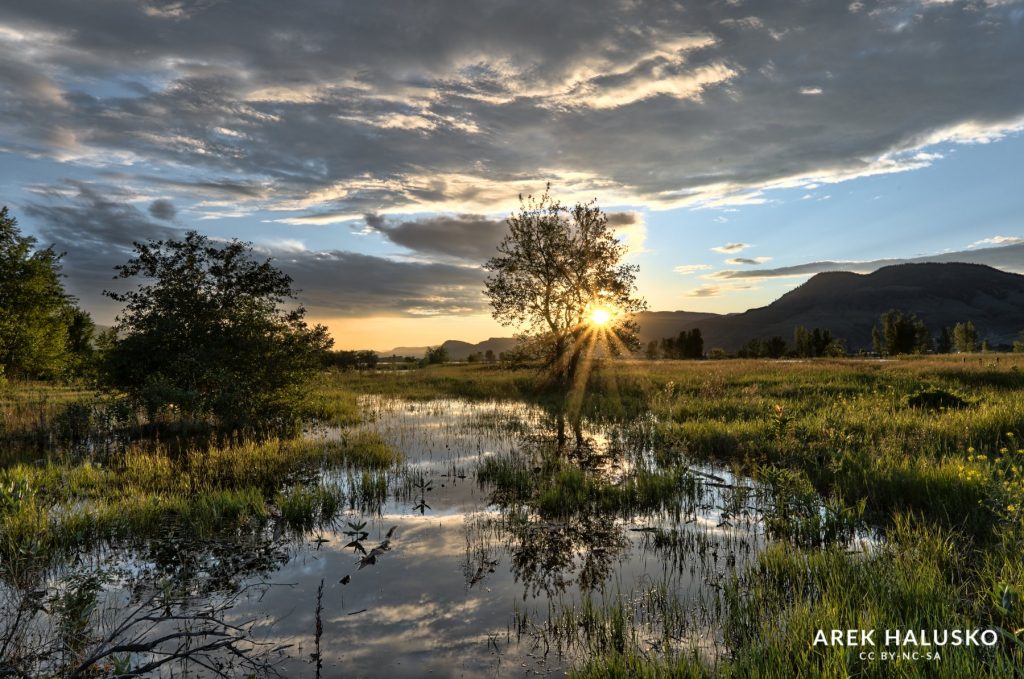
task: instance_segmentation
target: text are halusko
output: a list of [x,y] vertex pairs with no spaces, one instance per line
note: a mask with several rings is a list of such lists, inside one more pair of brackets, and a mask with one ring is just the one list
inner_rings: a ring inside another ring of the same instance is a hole
[[881,630],[847,629],[837,629],[827,630],[819,629],[815,635],[814,646],[877,646],[876,641],[883,646],[911,646],[920,647],[943,646],[995,646],[998,642],[998,633],[992,629],[952,629],[914,630],[892,629]]

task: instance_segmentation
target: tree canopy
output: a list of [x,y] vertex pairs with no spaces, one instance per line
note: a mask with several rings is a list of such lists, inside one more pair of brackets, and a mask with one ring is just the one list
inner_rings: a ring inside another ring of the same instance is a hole
[[290,302],[294,297],[291,278],[266,261],[254,260],[251,245],[237,240],[218,244],[193,231],[180,241],[172,240],[134,243],[135,256],[117,269],[119,278],[143,278],[133,291],[104,293],[125,305],[116,322],[117,338],[107,357],[107,372],[111,385],[122,388],[153,415],[169,409],[189,418],[215,418],[217,424],[228,429],[253,430],[294,422],[302,384],[317,368],[333,343],[323,326],[308,327],[304,321],[305,309]]
[[498,256],[491,258],[484,267],[491,273],[486,282],[486,291],[496,320],[507,326],[517,326],[538,347],[554,377],[564,384],[571,384],[582,357],[594,347],[603,345],[609,353],[638,349],[636,326],[631,316],[647,307],[645,301],[637,295],[635,278],[639,267],[623,262],[628,247],[616,237],[605,214],[594,202],[577,204],[571,209],[556,201],[546,191],[538,200],[531,196],[521,200],[520,210],[507,220],[509,231],[498,247]]
[[872,340],[875,351],[884,355],[893,355],[928,352],[932,349],[932,338],[925,324],[914,314],[897,309],[891,309],[881,315],[878,325],[872,329]]
[[[0,374],[22,377],[53,377],[74,366],[74,349],[88,350],[92,324],[87,314],[76,309],[71,298],[65,293],[61,280],[61,255],[51,247],[38,248],[36,239],[21,234],[15,219],[4,206],[0,211]],[[74,338],[68,334],[73,328]]]

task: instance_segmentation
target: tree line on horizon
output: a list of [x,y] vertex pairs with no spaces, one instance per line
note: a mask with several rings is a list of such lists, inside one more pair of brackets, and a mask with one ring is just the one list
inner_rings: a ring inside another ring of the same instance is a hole
[[[795,326],[791,344],[781,335],[749,339],[733,355],[717,347],[705,353],[703,337],[699,328],[681,331],[678,336],[648,341],[643,354],[648,359],[757,358],[804,358],[849,356],[844,339],[835,337],[828,328]],[[924,322],[912,313],[897,309],[890,309],[881,315],[878,322],[872,329],[872,343],[873,353],[880,356],[892,356],[914,354],[937,354],[987,352],[993,350],[988,342],[981,339],[973,321],[965,321],[942,327],[934,337]],[[1024,331],[1008,349],[1018,353],[1024,352]]]

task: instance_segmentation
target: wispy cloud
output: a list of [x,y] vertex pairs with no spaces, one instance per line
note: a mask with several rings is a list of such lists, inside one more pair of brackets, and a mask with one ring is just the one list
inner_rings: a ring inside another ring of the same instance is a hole
[[986,246],[999,245],[1007,245],[1011,244],[1024,243],[1024,237],[1014,236],[1004,236],[999,235],[982,239],[976,241],[967,246],[970,249]]
[[745,290],[756,290],[755,286],[749,284],[729,283],[721,284],[707,284],[691,290],[685,294],[688,297],[701,298],[715,297],[727,292]]
[[734,253],[739,252],[747,248],[751,247],[750,244],[742,243],[727,243],[727,244],[711,248],[711,250],[721,253]]
[[736,265],[757,265],[765,263],[771,260],[771,257],[763,256],[752,258],[732,258],[725,260],[727,264]]
[[684,275],[689,275],[699,271],[708,270],[713,268],[710,264],[688,264],[686,265],[680,265],[673,268],[674,272]]

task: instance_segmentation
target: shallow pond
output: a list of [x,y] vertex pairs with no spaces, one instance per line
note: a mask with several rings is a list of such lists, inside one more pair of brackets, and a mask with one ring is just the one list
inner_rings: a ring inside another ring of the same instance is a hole
[[[474,403],[450,400],[425,402],[368,399],[363,403],[373,420],[367,424],[406,454],[405,469],[395,477],[389,498],[369,512],[351,509],[331,525],[312,532],[306,545],[266,581],[278,584],[235,609],[240,619],[268,615],[256,628],[257,638],[293,647],[282,668],[287,675],[315,674],[317,592],[322,579],[320,655],[323,675],[370,676],[509,676],[566,671],[574,655],[573,637],[579,632],[548,621],[580,609],[584,597],[598,603],[627,599],[649,623],[652,646],[664,628],[658,614],[684,612],[689,619],[672,627],[686,633],[673,641],[716,652],[715,617],[724,581],[751,559],[765,539],[752,501],[728,522],[723,516],[728,488],[737,482],[724,470],[694,467],[699,489],[673,509],[624,517],[583,515],[546,519],[529,511],[492,504],[492,488],[476,480],[476,469],[488,456],[527,455],[538,439],[554,437],[549,418],[540,409],[516,403]],[[591,462],[613,481],[648,451],[631,448],[645,433],[591,425],[582,432]],[[365,522],[367,551],[391,538],[373,565],[365,565],[349,534]],[[666,590],[680,602],[663,609],[644,600]],[[326,480],[347,485],[353,477],[327,472]]]
[[[726,584],[745,569],[767,541],[762,514],[766,496],[752,482],[708,465],[687,465],[682,485],[658,505],[611,511],[545,512],[529,501],[513,501],[476,477],[488,460],[518,461],[529,474],[541,474],[539,451],[554,450],[609,487],[624,483],[640,470],[657,470],[652,423],[641,419],[627,425],[585,423],[562,449],[557,449],[556,420],[539,408],[521,403],[442,400],[419,402],[367,397],[361,402],[369,417],[363,425],[406,454],[401,467],[377,473],[325,468],[318,482],[342,490],[346,509],[299,536],[273,523],[259,535],[204,544],[178,535],[87,555],[62,573],[51,586],[60,587],[59,578],[115,566],[99,585],[111,629],[152,581],[168,577],[187,584],[189,612],[217,611],[223,621],[250,629],[255,650],[272,650],[271,659],[283,676],[522,676],[563,672],[592,649],[594,637],[611,634],[601,612],[617,608],[626,612],[626,629],[615,631],[649,652],[692,647],[710,659],[726,651],[720,630]],[[317,429],[307,436],[345,437],[344,430]],[[192,664],[188,673],[212,674],[217,667]]]

